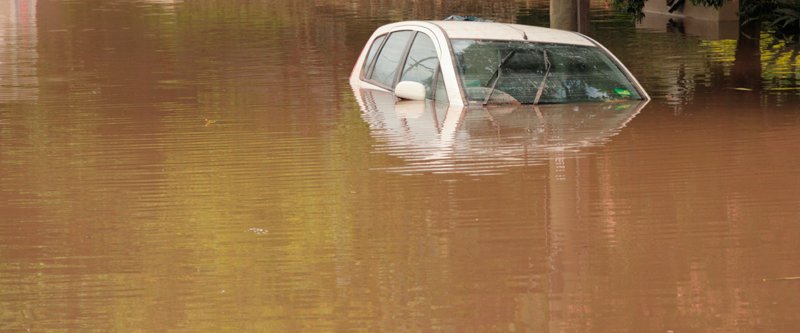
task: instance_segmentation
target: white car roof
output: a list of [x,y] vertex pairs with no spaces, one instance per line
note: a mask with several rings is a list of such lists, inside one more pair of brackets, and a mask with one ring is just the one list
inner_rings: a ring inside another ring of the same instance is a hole
[[569,44],[574,45],[597,46],[592,40],[576,32],[532,26],[515,24],[488,22],[460,21],[407,21],[401,22],[393,23],[383,27],[384,28],[406,25],[411,25],[424,26],[433,25],[437,26],[445,32],[450,39],[474,39],[495,40],[526,41],[549,43]]

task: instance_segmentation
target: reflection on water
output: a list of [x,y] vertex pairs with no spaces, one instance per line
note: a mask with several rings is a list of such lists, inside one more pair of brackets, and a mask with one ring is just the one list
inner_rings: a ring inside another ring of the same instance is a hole
[[36,18],[36,0],[13,0],[7,1],[0,5],[0,100],[8,101],[12,100],[16,101],[35,100],[37,96],[38,80],[36,73],[37,47]]
[[579,153],[580,149],[603,144],[629,122],[645,106],[646,102],[587,103],[581,104],[555,104],[535,106],[496,106],[485,108],[471,108],[456,107],[432,102],[398,101],[393,94],[377,91],[361,90],[354,92],[361,107],[364,119],[369,124],[374,137],[384,144],[374,147],[374,151],[402,157],[407,162],[390,170],[409,173],[420,172],[464,172],[472,174],[497,173],[509,167],[542,164],[565,152]]
[[89,1],[11,0],[0,11],[0,331],[255,332],[668,332],[790,332],[800,326],[796,240],[800,237],[800,172],[797,61],[790,48],[760,39],[758,78],[740,82],[736,41],[705,41],[688,36],[635,29],[633,23],[598,6],[593,9],[593,36],[619,56],[655,98],[647,106],[619,105],[501,109],[451,110],[437,105],[401,105],[377,92],[353,94],[346,81],[355,58],[376,25],[405,18],[440,18],[455,12],[526,23],[546,24],[546,1],[323,1]]

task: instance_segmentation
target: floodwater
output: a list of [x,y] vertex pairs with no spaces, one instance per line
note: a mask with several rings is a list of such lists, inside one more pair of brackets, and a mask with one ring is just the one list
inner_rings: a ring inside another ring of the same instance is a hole
[[375,26],[402,19],[439,19],[454,13],[478,15],[504,21],[547,25],[546,1],[350,1],[108,0],[99,1],[9,0],[0,4],[0,332],[791,332],[800,329],[800,75],[798,51],[762,33],[759,41],[716,40],[671,32],[637,29],[631,21],[593,2],[592,35],[626,63],[654,98],[649,104],[475,111],[454,118],[446,115],[464,111],[435,107],[378,112],[369,106],[387,97],[377,93],[351,91],[347,78],[358,53]]

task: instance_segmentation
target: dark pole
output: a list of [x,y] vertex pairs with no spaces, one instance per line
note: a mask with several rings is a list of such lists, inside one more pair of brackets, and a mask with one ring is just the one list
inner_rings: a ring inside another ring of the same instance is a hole
[[550,0],[550,27],[556,29],[576,31],[583,33],[588,33],[589,29],[589,0]]
[[577,0],[577,27],[576,31],[577,31],[583,34],[589,34],[589,0]]

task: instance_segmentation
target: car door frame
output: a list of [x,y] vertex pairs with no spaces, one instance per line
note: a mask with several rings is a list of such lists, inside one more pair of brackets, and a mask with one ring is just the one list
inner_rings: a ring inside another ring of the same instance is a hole
[[[434,77],[434,82],[438,81],[438,75],[442,76],[447,94],[448,103],[455,106],[463,106],[466,99],[458,80],[453,61],[454,57],[447,36],[441,28],[433,24],[425,22],[418,22],[414,25],[406,21],[401,23],[384,26],[375,31],[364,47],[355,65],[350,80],[352,84],[362,89],[375,89],[392,92],[400,78],[402,69],[407,60],[409,51],[417,34],[422,33],[431,39],[436,49],[439,65]],[[372,73],[374,66],[391,34],[400,31],[410,31],[415,32],[407,42],[404,49],[391,87],[367,78],[368,74]],[[366,58],[375,40],[386,35],[370,64],[365,64]]]

